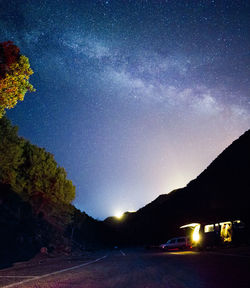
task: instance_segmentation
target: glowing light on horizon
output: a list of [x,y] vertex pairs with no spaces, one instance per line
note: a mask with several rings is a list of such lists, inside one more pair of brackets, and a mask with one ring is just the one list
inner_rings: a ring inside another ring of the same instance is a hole
[[121,211],[119,210],[115,212],[114,215],[117,219],[121,219],[122,218],[124,213]]

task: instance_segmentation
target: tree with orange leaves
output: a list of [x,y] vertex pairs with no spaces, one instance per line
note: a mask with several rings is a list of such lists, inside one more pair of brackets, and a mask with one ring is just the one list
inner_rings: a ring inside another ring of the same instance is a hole
[[27,91],[31,92],[35,91],[34,87],[29,83],[29,78],[33,73],[32,69],[30,68],[29,59],[23,55],[20,54],[20,49],[10,41],[0,43],[0,118],[5,114],[4,110],[14,108],[18,101],[23,101],[25,95]]

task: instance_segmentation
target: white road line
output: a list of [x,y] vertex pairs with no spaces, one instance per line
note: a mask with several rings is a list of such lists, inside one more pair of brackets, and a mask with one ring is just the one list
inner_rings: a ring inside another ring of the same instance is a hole
[[20,282],[18,282],[1,287],[4,288],[8,288],[13,287],[24,284],[25,283],[32,281],[37,280],[54,275],[76,269],[80,268],[84,266],[91,265],[89,264],[95,263],[104,259],[108,256],[106,255],[102,257],[92,261],[79,265],[64,269],[50,273],[39,276],[36,276],[30,279],[24,280]]
[[120,252],[123,256],[127,256],[126,255],[121,249]]

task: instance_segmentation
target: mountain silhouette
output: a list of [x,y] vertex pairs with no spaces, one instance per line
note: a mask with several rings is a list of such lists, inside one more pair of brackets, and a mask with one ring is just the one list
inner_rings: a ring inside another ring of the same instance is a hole
[[130,215],[126,215],[125,220],[120,223],[113,223],[114,226],[119,226],[120,236],[121,242],[134,243],[159,243],[166,240],[169,237],[181,233],[180,226],[191,222],[196,222],[213,223],[218,221],[222,221],[240,219],[248,225],[250,224],[249,196],[250,194],[250,130],[248,130],[228,147],[195,179],[190,182],[186,187],[175,190],[168,194],[161,195],[149,204]]

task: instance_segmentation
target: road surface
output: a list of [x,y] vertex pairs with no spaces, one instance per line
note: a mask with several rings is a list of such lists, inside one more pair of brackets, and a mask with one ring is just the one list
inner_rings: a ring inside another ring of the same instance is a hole
[[11,288],[17,287],[20,288],[64,288],[68,287],[87,288],[187,288],[237,288],[250,287],[250,255],[220,252],[195,252],[191,251],[175,252],[162,252],[146,250],[137,248],[139,249],[126,249],[122,250],[116,249],[112,251],[101,251],[97,253],[86,256],[54,258],[34,259],[28,262],[18,263],[8,269],[0,270],[0,287]]

